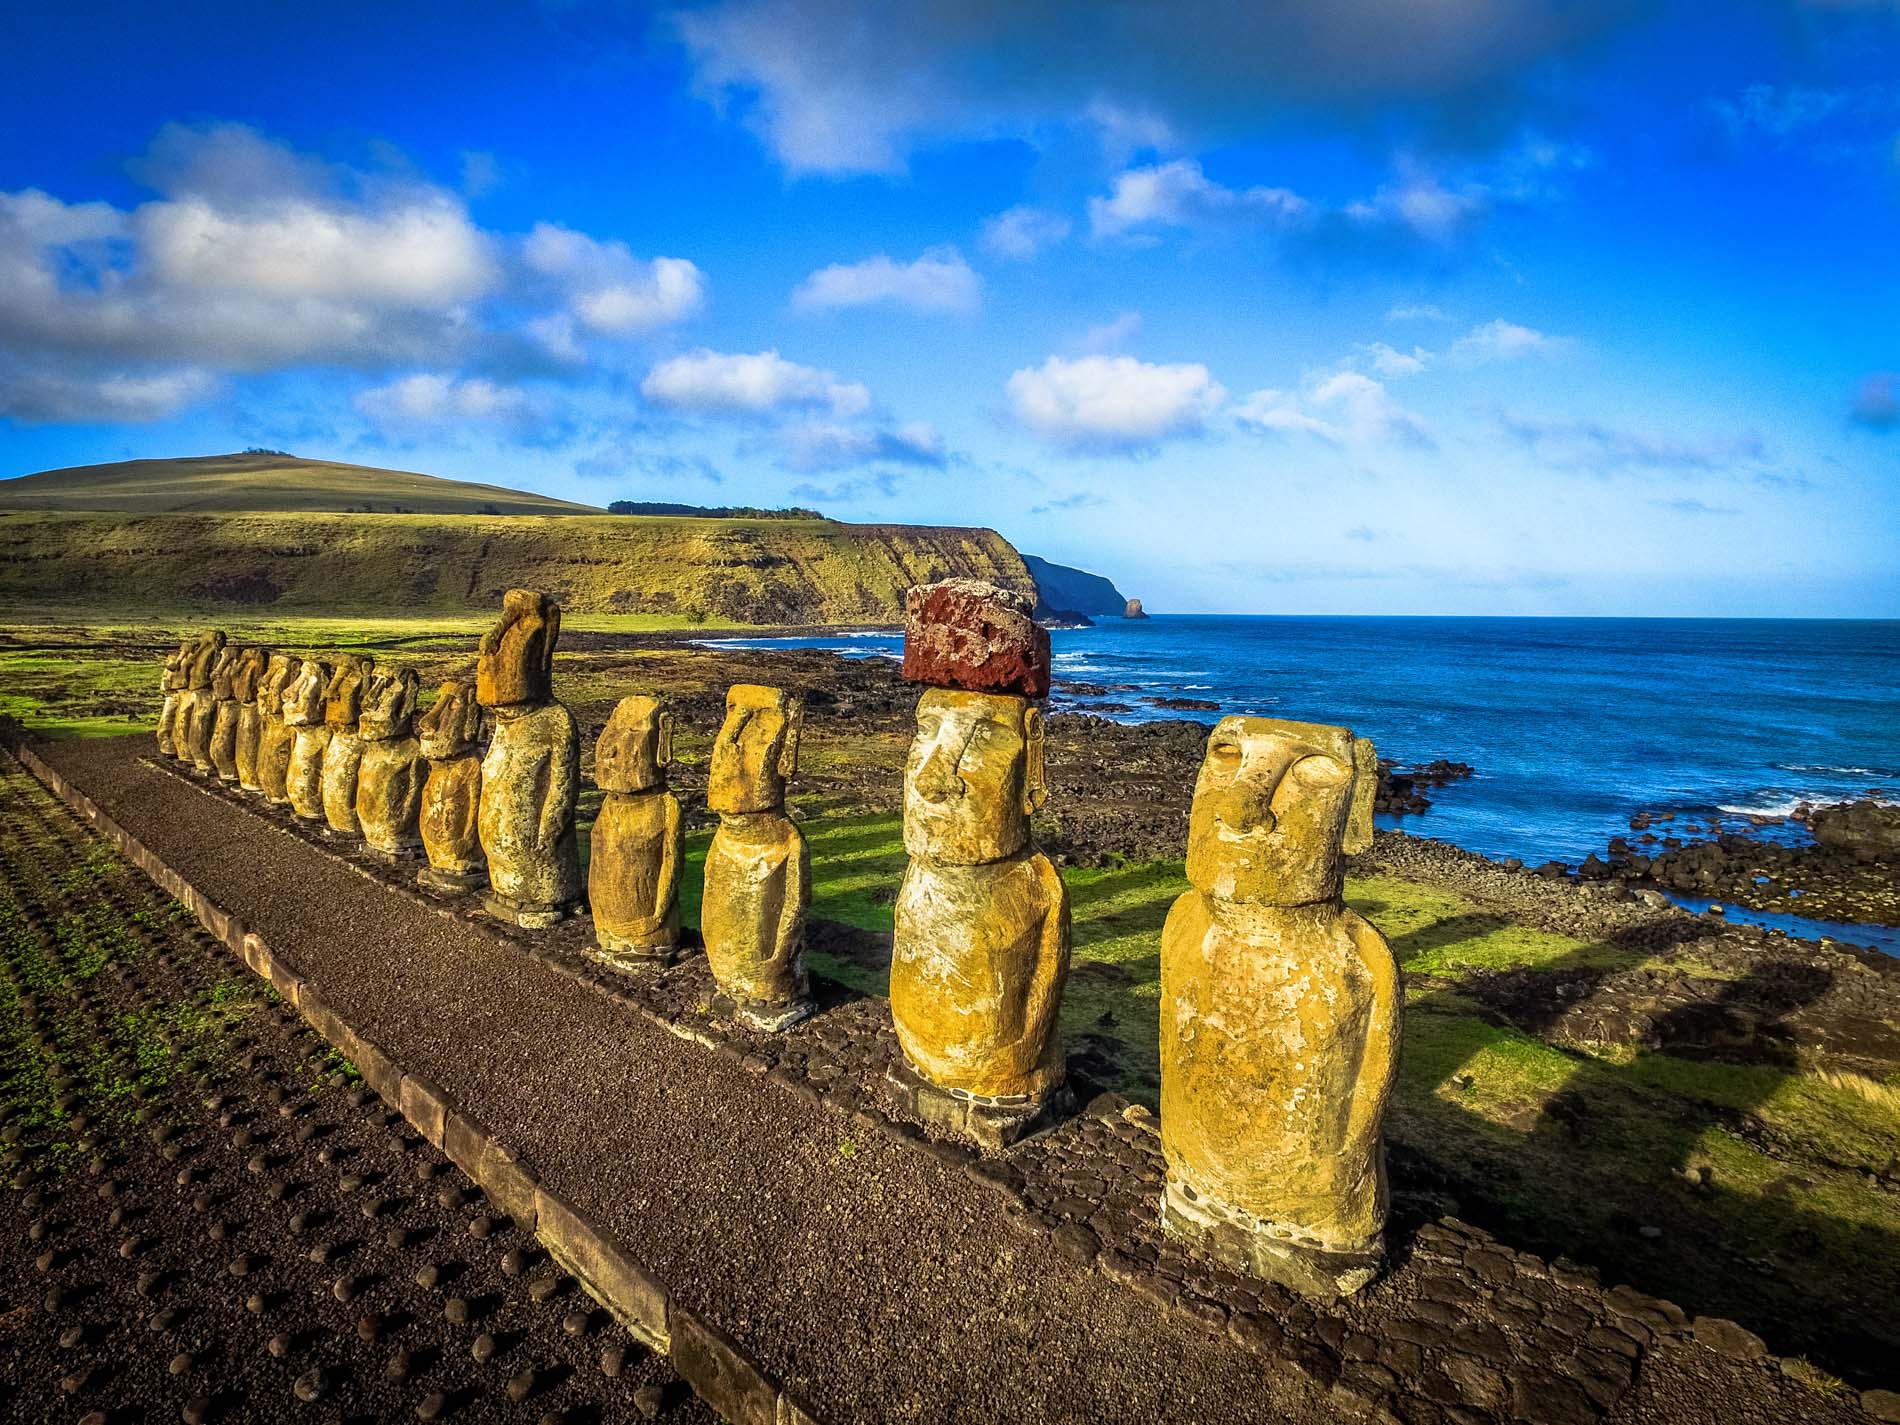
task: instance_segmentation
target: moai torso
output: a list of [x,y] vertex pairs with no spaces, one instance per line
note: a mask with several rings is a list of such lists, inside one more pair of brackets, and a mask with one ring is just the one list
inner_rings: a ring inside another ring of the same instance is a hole
[[215,767],[211,759],[211,741],[214,728],[216,703],[212,682],[217,663],[224,651],[226,636],[222,631],[212,630],[201,636],[194,647],[189,676],[188,708],[186,718],[186,752],[194,768],[203,774],[215,773]]
[[281,804],[287,801],[287,782],[294,732],[285,721],[285,695],[301,669],[301,661],[283,653],[273,653],[257,689],[258,734],[256,755],[257,787],[269,802]]
[[480,742],[483,715],[472,682],[453,681],[442,684],[435,703],[416,723],[420,750],[429,763],[419,811],[419,831],[429,864],[418,871],[418,881],[441,890],[465,890],[477,888],[486,881],[485,863],[479,840],[478,818],[483,760]]
[[340,656],[324,695],[324,722],[330,733],[322,757],[321,788],[324,818],[329,831],[341,836],[360,836],[360,826],[356,813],[356,792],[364,746],[358,727],[364,694],[372,674],[371,660],[353,655]]
[[330,668],[316,660],[304,660],[283,696],[284,720],[293,735],[286,773],[285,796],[294,814],[302,820],[319,821],[324,817],[322,778],[324,752],[331,732],[324,722],[324,690],[330,680]]
[[802,710],[799,700],[776,688],[738,684],[729,690],[726,719],[714,744],[709,772],[708,804],[721,818],[707,856],[701,923],[709,967],[743,1020],[763,1029],[784,1029],[812,1013],[804,949],[804,922],[810,899],[809,851],[800,831],[783,811],[786,784],[795,771]]
[[1356,1292],[1378,1271],[1386,1207],[1381,1128],[1395,1067],[1399,1004],[1397,966],[1378,931],[1342,904],[1341,855],[1360,761],[1371,776],[1370,743],[1361,754],[1345,729],[1256,718],[1227,718],[1212,733],[1192,811],[1188,873],[1194,888],[1177,900],[1163,931],[1161,1000],[1162,1142],[1168,1170],[1163,1225],[1228,1265],[1311,1294],[1329,1296]]
[[242,790],[259,791],[257,758],[262,722],[258,701],[259,689],[269,664],[270,655],[266,649],[252,647],[244,650],[233,678],[233,690],[237,705],[234,759],[237,780]]
[[505,594],[502,620],[484,637],[477,667],[477,700],[494,714],[494,731],[482,768],[478,820],[479,839],[488,865],[490,892],[485,903],[490,914],[524,928],[548,928],[570,913],[581,897],[575,817],[579,786],[579,736],[572,714],[552,697],[551,676],[561,610],[544,595],[514,588]]
[[666,768],[671,760],[671,719],[654,698],[634,695],[620,701],[595,746],[595,781],[605,794],[592,830],[588,874],[588,896],[600,958],[625,969],[672,960],[679,940],[678,884],[683,850],[683,821],[679,802],[665,787]]
[[419,742],[412,728],[418,690],[414,670],[404,669],[397,675],[378,674],[369,682],[358,727],[363,749],[356,785],[356,819],[366,843],[378,855],[391,859],[416,851],[421,845],[418,820],[425,770]]
[[167,655],[163,663],[160,681],[161,705],[156,732],[157,745],[161,755],[178,756],[176,736],[180,709],[186,692],[192,645],[190,640],[183,640],[175,651]]
[[209,756],[218,777],[225,782],[237,781],[236,748],[238,725],[238,704],[235,689],[235,682],[240,662],[245,656],[246,650],[227,646],[221,653],[213,671],[212,692],[214,709],[212,733],[209,746]]

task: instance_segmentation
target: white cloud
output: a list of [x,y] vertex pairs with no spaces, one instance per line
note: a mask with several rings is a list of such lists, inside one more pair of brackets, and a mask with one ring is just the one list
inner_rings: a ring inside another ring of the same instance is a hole
[[981,281],[955,247],[934,247],[909,264],[900,264],[881,254],[854,264],[833,264],[812,273],[792,292],[792,306],[796,311],[807,312],[891,302],[925,312],[970,312],[978,306]]
[[[531,270],[554,280],[564,289],[568,312],[581,327],[598,335],[618,337],[640,334],[683,320],[703,308],[707,282],[697,265],[683,258],[661,257],[646,262],[636,257],[624,242],[598,240],[555,224],[537,223],[522,243],[522,257]],[[558,345],[559,327],[546,334]]]
[[703,349],[666,360],[653,367],[640,387],[647,400],[678,410],[717,415],[762,415],[782,409],[827,409],[835,418],[863,414],[872,402],[864,384],[840,380],[834,373],[785,360],[774,350],[751,354],[725,354]]
[[1092,231],[1098,236],[1115,236],[1148,226],[1197,226],[1223,223],[1284,222],[1300,219],[1309,209],[1307,201],[1285,188],[1258,186],[1241,189],[1229,188],[1207,178],[1198,160],[1177,159],[1159,165],[1125,170],[1116,176],[1110,197],[1091,197],[1088,208]]
[[1432,353],[1416,345],[1410,354],[1400,352],[1384,342],[1375,342],[1361,346],[1360,350],[1378,373],[1391,378],[1418,374],[1428,369],[1434,358]]
[[800,472],[825,471],[878,462],[941,468],[946,459],[942,438],[932,425],[920,421],[884,428],[853,426],[827,422],[804,422],[787,426],[780,434],[784,452],[781,464]]
[[1263,433],[1310,435],[1336,446],[1360,446],[1387,444],[1426,447],[1434,442],[1421,416],[1401,406],[1379,381],[1355,370],[1310,373],[1299,394],[1271,389],[1258,391],[1245,398],[1234,414],[1241,426]]
[[1534,357],[1552,358],[1563,355],[1574,346],[1572,339],[1554,336],[1500,318],[1473,328],[1450,347],[1449,356],[1457,364],[1469,366],[1518,361]]
[[1007,392],[1015,418],[1027,429],[1053,444],[1078,449],[1133,450],[1151,446],[1167,438],[1195,434],[1225,399],[1226,392],[1200,363],[1150,364],[1131,357],[1094,355],[1068,360],[1051,355],[1040,367],[1019,369],[1008,379]]
[[1488,208],[1492,194],[1486,185],[1473,181],[1450,187],[1438,176],[1408,158],[1400,160],[1396,180],[1379,188],[1370,198],[1346,205],[1343,215],[1357,226],[1394,228],[1432,243],[1446,245],[1461,235]]
[[1072,229],[1070,221],[1062,215],[1038,208],[1018,205],[993,216],[983,224],[979,242],[983,249],[995,256],[1016,260],[1026,260],[1068,237]]
[[145,423],[165,418],[215,393],[220,383],[208,373],[194,369],[146,374],[122,374],[91,377],[44,370],[29,370],[10,375],[0,367],[0,416],[27,424],[85,422]]
[[1138,334],[1142,324],[1142,315],[1136,311],[1124,311],[1109,321],[1089,326],[1076,344],[1078,350],[1085,353],[1112,352],[1126,345]]
[[420,428],[481,423],[521,424],[536,415],[535,403],[523,389],[479,379],[459,379],[441,373],[416,373],[358,393],[353,401],[357,409],[380,425],[391,428]]

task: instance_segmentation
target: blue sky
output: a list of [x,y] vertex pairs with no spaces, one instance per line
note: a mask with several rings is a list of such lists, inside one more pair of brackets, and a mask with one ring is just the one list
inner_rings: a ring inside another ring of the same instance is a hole
[[615,4],[228,6],[11,6],[0,22],[0,475],[86,462],[261,447],[526,487],[570,498],[813,505],[840,519],[991,524],[1026,550],[1105,572],[1157,609],[1191,611],[1900,616],[1900,3],[1662,4],[1622,0],[1288,0],[1281,4],[872,5],[866,0],[715,0],[674,9]]

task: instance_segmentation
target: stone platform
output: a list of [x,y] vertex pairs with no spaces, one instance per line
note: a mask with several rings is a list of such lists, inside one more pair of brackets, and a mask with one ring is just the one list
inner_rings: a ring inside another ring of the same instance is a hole
[[[887,1005],[820,982],[818,1015],[786,1034],[766,1036],[720,1016],[702,959],[623,978],[587,957],[585,920],[532,937],[480,918],[476,896],[440,898],[414,888],[412,867],[383,867],[215,784],[155,763],[148,738],[42,746],[44,760],[202,895],[293,961],[333,1014],[414,1080],[515,1146],[547,1195],[620,1253],[692,1328],[672,1352],[706,1357],[687,1379],[718,1378],[721,1359],[740,1363],[720,1409],[737,1420],[1398,1420],[1406,1422],[1866,1419],[1853,1394],[1811,1389],[1802,1362],[1781,1362],[1734,1322],[1701,1319],[1562,1262],[1544,1262],[1457,1221],[1395,1223],[1388,1275],[1352,1302],[1315,1306],[1186,1254],[1158,1228],[1162,1166],[1153,1118],[1143,1108],[1100,1094],[1072,1118],[988,1158],[928,1139],[888,1083],[896,1051]],[[1889,1398],[1869,1391],[1864,1404],[1878,1415]]]

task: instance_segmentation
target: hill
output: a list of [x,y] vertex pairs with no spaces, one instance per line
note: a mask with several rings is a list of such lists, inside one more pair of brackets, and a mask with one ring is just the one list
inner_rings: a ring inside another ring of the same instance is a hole
[[122,511],[143,513],[296,511],[492,515],[594,515],[599,509],[499,486],[456,481],[410,472],[307,459],[280,453],[247,453],[174,459],[153,459],[64,468],[0,480],[0,510]]
[[1050,611],[1073,612],[1091,616],[1123,616],[1129,602],[1110,580],[1102,576],[1025,554],[1023,560],[1039,589],[1041,606]]

